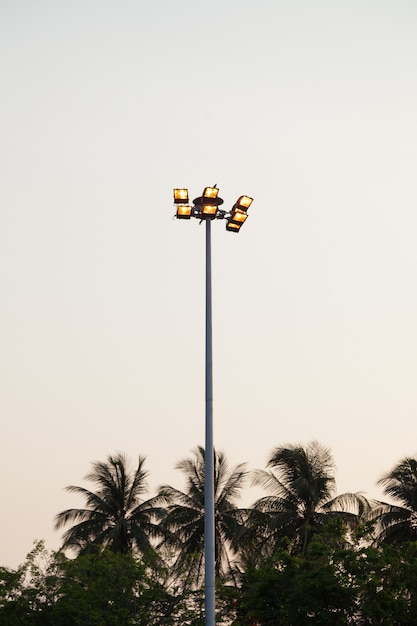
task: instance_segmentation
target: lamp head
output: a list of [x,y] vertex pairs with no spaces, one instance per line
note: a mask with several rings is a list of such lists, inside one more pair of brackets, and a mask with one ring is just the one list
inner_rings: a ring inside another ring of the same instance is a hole
[[253,199],[247,196],[240,196],[235,205],[237,207],[247,211],[248,209],[251,205],[253,201]]
[[203,198],[206,199],[213,199],[217,198],[219,191],[219,189],[215,186],[213,187],[206,187],[203,192]]
[[218,207],[217,204],[213,204],[211,203],[209,204],[205,203],[201,205],[201,214],[202,216],[207,218],[214,219],[217,215],[218,211]]
[[181,219],[190,219],[192,214],[192,207],[191,205],[183,204],[178,204],[177,208],[176,217],[176,218]]
[[177,204],[187,204],[189,200],[188,195],[188,189],[182,188],[177,188],[175,189],[174,190],[174,203]]
[[248,215],[246,211],[235,207],[232,211],[228,221],[230,221],[236,224],[242,225],[246,220],[248,217]]
[[233,222],[229,221],[228,221],[226,225],[226,230],[232,232],[238,233],[240,231],[241,225],[242,224],[237,224]]

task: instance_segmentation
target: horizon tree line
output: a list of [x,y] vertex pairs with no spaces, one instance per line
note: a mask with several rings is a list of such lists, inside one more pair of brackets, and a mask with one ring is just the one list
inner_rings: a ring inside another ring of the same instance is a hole
[[[383,487],[385,494],[394,500],[393,504],[367,498],[361,493],[336,494],[335,464],[330,450],[315,440],[306,445],[289,444],[276,447],[272,450],[265,470],[248,471],[246,462],[230,468],[223,452],[214,451],[216,576],[222,581],[236,582],[245,566],[263,561],[284,545],[290,553],[305,553],[314,535],[320,532],[331,519],[340,519],[347,530],[352,531],[362,522],[373,522],[375,542],[399,544],[417,539],[417,459],[406,457],[381,477],[377,484]],[[87,554],[101,545],[117,553],[150,554],[169,561],[173,575],[186,572],[186,582],[193,580],[197,587],[202,581],[204,566],[204,513],[205,449],[199,445],[193,452],[193,456],[180,461],[176,466],[184,475],[185,487],[183,491],[168,485],[162,485],[155,496],[147,498],[149,472],[144,468],[146,457],[139,456],[137,468],[131,471],[125,454],[109,455],[105,462],[93,462],[91,472],[84,478],[94,484],[95,490],[73,485],[66,487],[67,492],[79,494],[85,499],[86,508],[73,508],[60,512],[55,519],[55,529],[68,527],[63,536],[62,549],[71,549],[77,555]],[[266,491],[266,495],[258,499],[248,508],[238,507],[239,497],[249,480]]]
[[[417,460],[406,456],[377,482],[394,503],[372,500],[359,493],[337,494],[334,461],[330,450],[314,440],[306,445],[284,445],[273,448],[265,470],[249,471],[246,463],[230,467],[223,452],[214,451],[216,559],[216,623],[220,626],[302,626],[306,624],[410,626],[417,623]],[[92,489],[71,485],[65,489],[84,498],[85,507],[68,509],[55,516],[56,529],[64,529],[62,549],[49,554],[40,541],[17,570],[0,567],[0,626],[129,626],[204,626],[204,515],[205,449],[197,446],[192,455],[176,464],[185,478],[183,490],[163,484],[154,496],[149,496],[145,458],[139,455],[137,465],[132,469],[126,456],[120,453],[94,462],[86,477]],[[239,507],[239,497],[247,483],[262,487],[266,492],[248,508]]]

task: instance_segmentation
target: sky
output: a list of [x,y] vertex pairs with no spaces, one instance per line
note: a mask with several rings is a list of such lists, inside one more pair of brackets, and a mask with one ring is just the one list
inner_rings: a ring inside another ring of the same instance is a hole
[[[64,489],[66,485],[92,486],[83,480],[93,462],[123,451],[135,466],[139,455],[147,457],[150,497],[161,484],[185,486],[175,464],[204,442],[204,224],[173,219],[172,188],[187,186],[193,199],[207,186],[217,184],[226,209],[243,193],[254,198],[249,218],[238,235],[226,231],[221,220],[212,225],[214,401],[214,442],[232,464],[247,462],[249,469],[264,468],[274,446],[318,441],[331,449],[336,461],[337,492],[362,491],[373,497],[383,497],[376,481],[403,457],[417,455],[416,421],[417,329],[416,267],[417,65],[417,4],[412,0],[216,0],[204,3],[197,0],[72,0],[0,0],[0,219],[0,408],[1,422],[0,487],[1,499],[0,566],[18,567],[36,540],[44,539],[48,549],[59,549],[62,533],[53,528],[56,513],[84,502]],[[256,495],[247,487],[241,504],[250,504]]]

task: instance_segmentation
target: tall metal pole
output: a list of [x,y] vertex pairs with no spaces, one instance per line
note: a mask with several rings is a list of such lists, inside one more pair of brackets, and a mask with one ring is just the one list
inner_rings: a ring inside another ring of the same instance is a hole
[[240,196],[230,211],[218,210],[224,199],[218,197],[218,189],[215,184],[214,187],[205,187],[202,196],[193,200],[193,205],[189,204],[188,188],[174,188],[174,203],[177,207],[176,212],[176,219],[187,219],[195,218],[206,222],[206,341],[205,358],[206,362],[205,381],[205,485],[204,504],[204,551],[205,573],[205,626],[215,626],[216,621],[215,610],[215,472],[215,463],[213,437],[213,380],[212,369],[213,365],[212,352],[212,305],[211,266],[211,220],[218,219],[227,219],[226,230],[238,233],[242,225],[248,217],[247,213],[253,199],[248,196]]
[[205,413],[205,515],[204,520],[205,544],[205,626],[215,626],[215,518],[214,495],[214,456],[213,433],[213,395],[212,356],[212,299],[211,276],[211,220],[206,218],[206,347],[205,356],[206,360],[205,387],[206,408]]

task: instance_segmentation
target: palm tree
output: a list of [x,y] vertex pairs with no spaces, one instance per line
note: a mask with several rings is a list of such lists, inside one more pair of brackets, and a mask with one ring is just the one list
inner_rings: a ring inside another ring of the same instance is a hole
[[267,465],[278,472],[260,470],[255,473],[254,484],[264,486],[271,494],[256,501],[248,523],[249,534],[252,529],[251,539],[259,555],[271,554],[285,540],[293,550],[305,552],[314,532],[319,531],[331,517],[336,516],[343,519],[347,524],[353,525],[366,512],[371,509],[371,504],[363,495],[348,493],[335,497],[336,485],[334,473],[335,465],[330,451],[314,440],[305,447],[301,445],[287,445],[274,448]]
[[[164,531],[165,537],[161,544],[166,550],[173,549],[173,570],[185,574],[185,580],[198,586],[202,582],[204,562],[204,501],[205,479],[205,450],[201,447],[194,449],[194,458],[185,459],[177,464],[176,468],[184,472],[186,479],[186,488],[184,492],[167,485],[161,487],[158,495],[167,505],[166,515],[160,524]],[[236,501],[244,485],[247,472],[244,463],[230,469],[223,453],[214,451],[215,539],[215,566],[216,576],[223,580],[235,578],[236,570],[233,560],[237,555],[238,548],[237,541],[243,522],[244,511],[236,507]]]
[[408,541],[417,541],[417,460],[406,456],[390,471],[383,475],[377,484],[384,487],[384,494],[395,499],[397,504],[381,503],[379,509],[375,511],[377,537],[380,542],[400,545]]
[[96,491],[91,491],[79,486],[67,486],[66,490],[83,496],[86,501],[86,508],[73,508],[60,512],[55,519],[55,528],[58,529],[70,523],[74,524],[64,534],[63,548],[72,548],[79,554],[88,553],[98,546],[105,546],[118,553],[127,553],[133,551],[144,553],[152,550],[152,538],[159,536],[156,520],[162,515],[162,511],[157,505],[155,497],[144,501],[142,497],[147,491],[147,482],[148,472],[144,470],[145,458],[139,457],[138,465],[135,471],[129,472],[127,459],[122,453],[115,456],[109,456],[105,462],[93,462],[91,472],[84,478],[96,484]]

